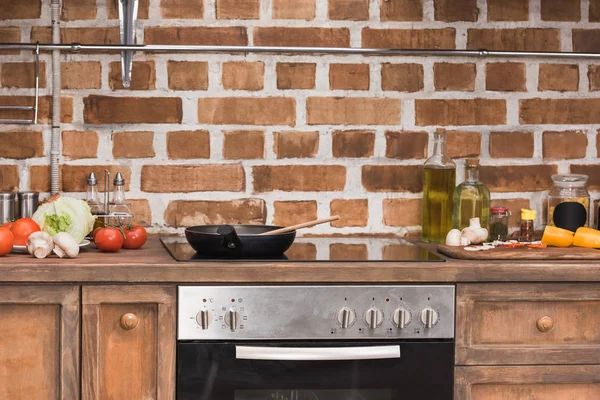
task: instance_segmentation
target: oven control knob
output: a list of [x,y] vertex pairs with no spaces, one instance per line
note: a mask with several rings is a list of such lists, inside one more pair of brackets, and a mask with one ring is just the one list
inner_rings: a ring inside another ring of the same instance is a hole
[[224,317],[225,323],[229,327],[232,332],[235,331],[238,326],[239,326],[240,316],[239,312],[232,308],[226,312]]
[[379,310],[376,308],[372,308],[368,310],[367,310],[365,314],[365,321],[369,329],[374,329],[381,325],[383,321],[383,313]]
[[341,328],[346,329],[353,325],[356,319],[356,315],[354,311],[346,307],[343,307],[339,312],[337,316],[337,320],[341,327]]
[[395,326],[400,329],[403,329],[407,327],[411,321],[411,315],[410,311],[402,307],[395,310],[392,321]]
[[420,320],[422,324],[423,324],[425,328],[431,328],[438,322],[439,316],[437,311],[429,307],[423,309],[420,314]]
[[208,329],[209,325],[213,322],[213,315],[210,311],[206,310],[201,310],[196,316],[196,321],[198,325],[200,325],[203,330]]

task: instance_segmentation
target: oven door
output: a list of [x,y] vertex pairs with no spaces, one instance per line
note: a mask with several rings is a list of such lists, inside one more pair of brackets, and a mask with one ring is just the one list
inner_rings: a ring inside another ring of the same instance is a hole
[[177,399],[182,400],[377,400],[424,399],[449,400],[453,399],[453,388],[454,346],[452,341],[379,341],[337,342],[234,342],[179,342],[177,346]]

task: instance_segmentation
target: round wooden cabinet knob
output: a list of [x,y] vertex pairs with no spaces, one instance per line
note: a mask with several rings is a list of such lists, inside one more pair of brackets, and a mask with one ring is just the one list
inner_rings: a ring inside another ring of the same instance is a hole
[[131,313],[126,313],[121,317],[120,322],[121,327],[125,330],[131,330],[135,329],[138,325],[139,323],[139,319],[135,314]]
[[554,325],[554,323],[553,319],[549,316],[543,316],[538,319],[536,324],[539,331],[542,332],[548,332],[553,329]]

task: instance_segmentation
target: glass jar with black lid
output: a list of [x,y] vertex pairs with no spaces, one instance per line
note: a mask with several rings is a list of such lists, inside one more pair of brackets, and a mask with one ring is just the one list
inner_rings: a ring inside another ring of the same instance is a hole
[[552,176],[553,184],[547,200],[547,225],[554,226],[575,232],[580,227],[587,227],[589,223],[590,207],[590,196],[586,186],[588,179],[588,175],[576,174],[560,174]]

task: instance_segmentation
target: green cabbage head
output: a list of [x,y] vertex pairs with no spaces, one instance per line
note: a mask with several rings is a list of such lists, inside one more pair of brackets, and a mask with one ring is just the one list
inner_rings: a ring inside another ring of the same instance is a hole
[[92,230],[96,217],[91,214],[89,205],[83,200],[76,199],[55,195],[51,197],[47,203],[40,205],[31,218],[39,225],[41,230],[46,232],[53,236],[60,232],[67,232],[79,243],[83,241],[86,235]]

